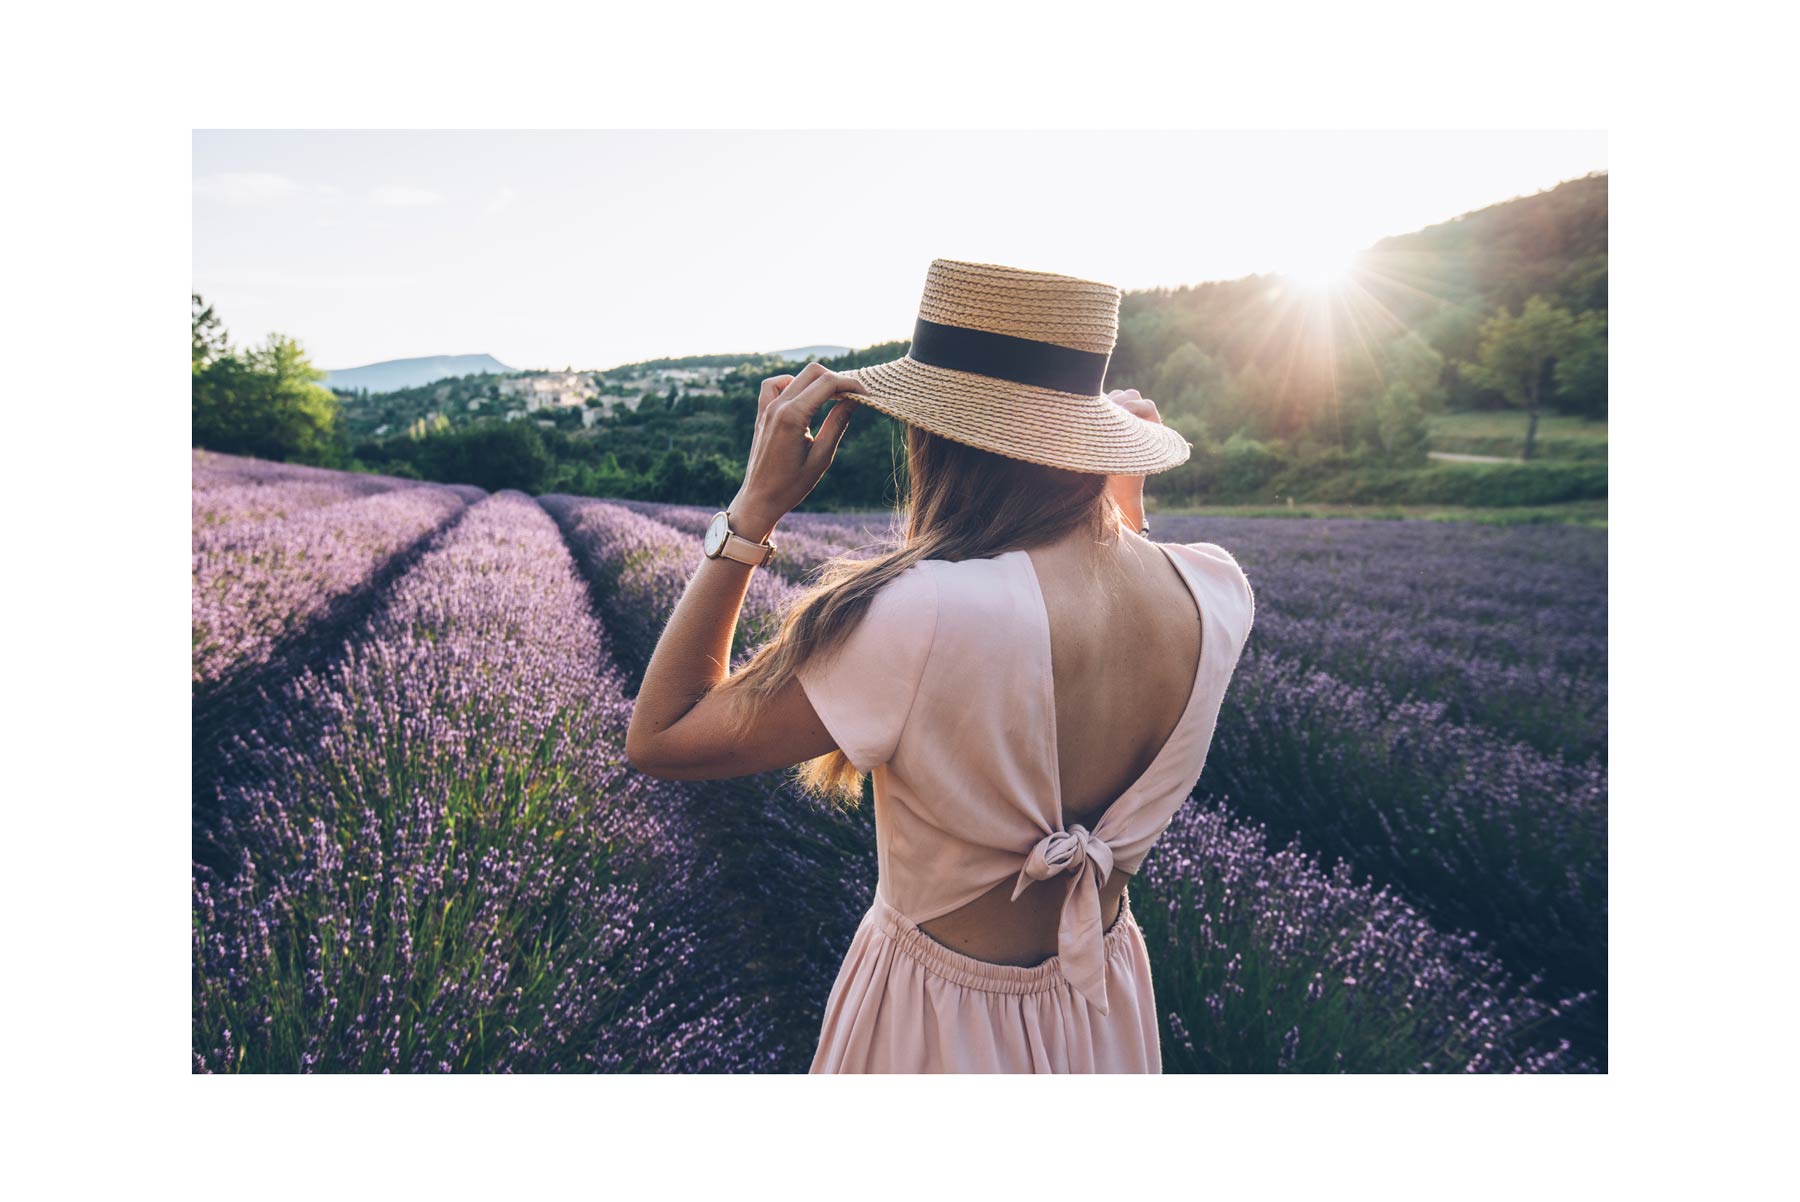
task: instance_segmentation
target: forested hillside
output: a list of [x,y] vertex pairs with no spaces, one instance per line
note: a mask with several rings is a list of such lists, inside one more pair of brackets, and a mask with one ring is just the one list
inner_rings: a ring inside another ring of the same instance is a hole
[[[1120,340],[1112,361],[1113,378],[1163,382],[1164,410],[1193,408],[1218,414],[1227,434],[1240,428],[1271,437],[1302,433],[1333,394],[1354,402],[1376,368],[1383,368],[1453,408],[1493,407],[1498,401],[1461,375],[1460,366],[1478,361],[1481,322],[1503,310],[1518,312],[1534,295],[1574,314],[1605,313],[1607,302],[1607,176],[1601,174],[1566,183],[1548,192],[1499,204],[1411,234],[1385,239],[1359,256],[1345,285],[1316,296],[1274,275],[1125,294]],[[1605,416],[1604,377],[1576,383],[1566,399],[1569,409]],[[1219,403],[1228,383],[1249,372],[1253,378],[1240,382],[1246,401],[1275,401],[1242,406],[1238,416]]]
[[1228,492],[1254,491],[1242,477],[1269,476],[1333,448],[1366,464],[1417,465],[1426,446],[1426,414],[1518,407],[1520,450],[1524,450],[1532,404],[1598,420],[1606,416],[1607,177],[1598,173],[1377,244],[1358,256],[1344,281],[1314,289],[1275,275],[1126,294],[1108,385],[1136,387],[1156,399],[1165,418],[1211,452],[1186,475],[1210,476]]

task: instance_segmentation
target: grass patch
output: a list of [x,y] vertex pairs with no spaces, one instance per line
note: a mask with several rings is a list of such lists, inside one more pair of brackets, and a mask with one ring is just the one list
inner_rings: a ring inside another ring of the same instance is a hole
[[1186,506],[1151,506],[1151,518],[1161,515],[1311,519],[1336,518],[1470,522],[1498,525],[1543,524],[1568,524],[1607,528],[1608,500],[1600,499],[1539,506],[1496,508],[1416,504],[1297,503],[1289,505],[1257,504],[1229,504]]
[[[1528,418],[1522,411],[1482,411],[1439,414],[1428,417],[1430,449],[1435,451],[1508,457],[1517,457],[1522,452]],[[1540,415],[1533,459],[1549,461],[1603,462],[1607,459],[1607,423],[1554,413]]]

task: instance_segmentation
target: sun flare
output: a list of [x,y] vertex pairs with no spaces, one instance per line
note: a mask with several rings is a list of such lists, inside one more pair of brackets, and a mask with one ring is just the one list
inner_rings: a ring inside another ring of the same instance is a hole
[[1355,257],[1353,252],[1321,251],[1295,256],[1280,274],[1307,291],[1318,293],[1333,291],[1346,283],[1353,268]]

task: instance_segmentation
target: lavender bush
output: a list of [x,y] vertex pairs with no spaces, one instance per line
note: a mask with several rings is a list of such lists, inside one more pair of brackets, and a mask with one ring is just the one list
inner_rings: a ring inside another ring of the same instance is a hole
[[353,478],[346,482],[295,482],[222,486],[192,493],[192,528],[196,543],[219,528],[227,529],[253,522],[276,520],[390,491],[390,487],[378,485],[371,487]]
[[1221,713],[1205,779],[1212,790],[1230,795],[1235,811],[1299,836],[1325,855],[1340,856],[1392,886],[1444,927],[1478,930],[1511,963],[1544,973],[1555,989],[1605,991],[1607,954],[1606,771],[1597,759],[1574,764],[1449,718],[1444,703],[1394,699],[1375,685],[1352,685],[1269,653],[1244,656]]
[[192,679],[195,688],[211,687],[268,662],[280,645],[329,613],[333,606],[370,587],[385,567],[444,527],[465,509],[465,497],[453,490],[434,486],[393,489],[317,507],[306,502],[321,486],[313,482],[288,482],[213,491],[208,524],[196,527],[193,538]]
[[1235,819],[1223,801],[1192,801],[1177,813],[1133,885],[1132,905],[1148,945],[1161,1017],[1165,1072],[1502,1072],[1593,1071],[1593,1062],[1572,1052],[1566,1039],[1548,1043],[1539,1031],[1570,1007],[1586,1007],[1592,999],[1581,993],[1553,1004],[1532,997],[1535,978],[1522,988],[1496,959],[1466,936],[1442,932],[1388,890],[1355,883],[1342,860],[1326,873],[1294,843],[1271,855],[1264,831]]
[[[699,838],[720,861],[742,920],[744,956],[738,984],[777,1013],[782,1071],[804,1071],[816,1047],[825,1004],[844,951],[874,893],[876,867],[871,805],[847,816],[834,813],[804,797],[784,770],[735,779],[689,783],[704,802]],[[634,681],[639,680],[663,625],[698,565],[695,538],[615,504],[555,496],[542,498],[590,579],[619,661]],[[771,632],[793,599],[794,589],[776,577],[755,573],[742,612],[732,665],[740,665]]]
[[310,483],[366,495],[398,487],[415,487],[419,481],[390,476],[346,472],[298,464],[283,463],[196,449],[191,454],[192,488],[196,494],[223,488],[277,484]]
[[1259,592],[1255,647],[1353,683],[1378,685],[1395,697],[1442,703],[1450,721],[1477,725],[1577,761],[1606,755],[1607,565],[1605,531],[1569,526],[1490,526],[1416,521],[1223,519],[1175,516],[1154,518],[1153,536],[1164,542],[1215,542],[1233,551]]
[[[553,494],[540,501],[560,525],[582,567],[595,584],[608,629],[633,694],[663,628],[698,564],[698,540],[616,504]],[[753,572],[735,636],[734,653],[739,662],[772,632],[792,593],[791,587],[777,575]]]
[[[867,540],[853,537],[854,531],[849,527],[827,526],[821,534],[797,525],[790,528],[790,519],[784,519],[782,529],[773,537],[778,551],[768,566],[784,579],[802,585],[808,583],[810,575],[823,562],[834,555],[866,553],[873,548]],[[690,535],[704,535],[716,510],[693,506],[644,502],[617,502],[648,518]]]
[[528,497],[505,493],[477,505],[398,581],[333,662],[298,674],[267,699],[247,738],[231,749],[211,837],[231,871],[196,865],[193,885],[194,1065],[197,1071],[737,1071],[771,1067],[770,1019],[742,1001],[728,975],[733,939],[717,866],[700,851],[693,798],[680,787],[630,773],[620,753],[630,706],[556,527]]
[[294,464],[284,464],[196,449],[192,455],[193,526],[196,532],[209,526],[284,517],[307,510],[401,489],[425,487],[447,488],[469,504],[486,496],[485,490],[469,485],[441,485],[385,475],[345,472]]

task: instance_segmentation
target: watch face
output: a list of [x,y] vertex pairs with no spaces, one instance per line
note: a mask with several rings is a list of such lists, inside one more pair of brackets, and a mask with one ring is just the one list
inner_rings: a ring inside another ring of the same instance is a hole
[[710,557],[717,557],[724,545],[728,534],[728,517],[726,512],[720,511],[713,518],[706,531],[704,542],[705,553]]

